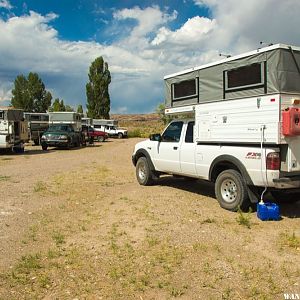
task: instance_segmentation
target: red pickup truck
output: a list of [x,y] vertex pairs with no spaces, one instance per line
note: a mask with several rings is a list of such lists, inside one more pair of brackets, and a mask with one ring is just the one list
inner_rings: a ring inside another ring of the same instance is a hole
[[108,135],[107,133],[102,131],[94,130],[94,128],[90,126],[83,125],[82,128],[82,132],[84,133],[86,141],[90,143],[92,143],[96,140],[100,142],[104,142],[108,137]]

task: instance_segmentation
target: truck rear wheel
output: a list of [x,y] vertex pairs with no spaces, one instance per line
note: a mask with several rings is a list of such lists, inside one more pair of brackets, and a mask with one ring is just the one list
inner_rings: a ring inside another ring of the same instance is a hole
[[215,191],[216,197],[221,207],[228,210],[233,211],[237,211],[239,208],[243,210],[249,209],[250,203],[247,191],[247,186],[244,181],[241,175],[238,171],[231,169],[223,171],[219,174],[216,180],[215,187]]
[[150,169],[148,161],[146,157],[140,157],[137,162],[136,167],[136,176],[138,181],[140,185],[144,185],[145,186],[153,184],[152,173],[152,172]]

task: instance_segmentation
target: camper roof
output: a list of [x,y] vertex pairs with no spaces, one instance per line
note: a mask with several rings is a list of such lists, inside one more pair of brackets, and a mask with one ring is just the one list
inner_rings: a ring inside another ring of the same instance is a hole
[[192,72],[198,70],[204,69],[210,67],[221,64],[225,62],[229,62],[232,61],[246,57],[259,53],[267,52],[272,50],[281,48],[282,49],[290,49],[290,46],[293,50],[298,51],[300,51],[300,47],[292,46],[284,44],[276,44],[271,46],[260,48],[256,50],[237,55],[217,61],[203,65],[191,68],[175,73],[167,75],[163,78],[166,79],[171,78],[175,76],[181,75]]
[[8,110],[23,111],[22,109],[14,108],[14,107],[0,106],[0,110],[7,110],[8,112]]

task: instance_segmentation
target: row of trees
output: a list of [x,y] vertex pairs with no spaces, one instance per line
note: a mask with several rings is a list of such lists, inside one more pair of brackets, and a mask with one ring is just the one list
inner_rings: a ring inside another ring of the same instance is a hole
[[[52,97],[51,92],[47,91],[43,82],[37,73],[30,72],[27,77],[20,75],[16,77],[12,91],[11,105],[16,108],[20,108],[28,112],[36,112],[43,113],[41,112],[51,111],[55,112],[60,111],[74,111],[73,107],[64,103],[64,100],[57,98],[52,102]],[[111,76],[108,68],[108,64],[104,61],[102,57],[97,57],[91,64],[88,75],[89,81],[86,86],[87,105],[86,103],[88,117],[95,118],[109,118],[110,106],[109,85],[111,82]],[[81,104],[78,104],[76,112],[83,114],[83,108]]]

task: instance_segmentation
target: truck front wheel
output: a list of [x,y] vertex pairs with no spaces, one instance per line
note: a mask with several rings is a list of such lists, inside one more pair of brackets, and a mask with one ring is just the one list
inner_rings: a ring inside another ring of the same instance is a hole
[[228,210],[232,211],[236,211],[240,208],[241,210],[245,210],[249,208],[250,203],[247,191],[247,186],[244,181],[241,175],[238,171],[231,169],[223,171],[219,174],[216,180],[215,185],[215,191],[216,197],[221,207]]
[[122,133],[118,133],[118,138],[121,139],[123,138],[123,134]]
[[137,162],[136,167],[136,176],[138,181],[140,185],[144,185],[145,186],[153,184],[152,173],[152,172],[150,169],[148,161],[146,157],[140,157]]

